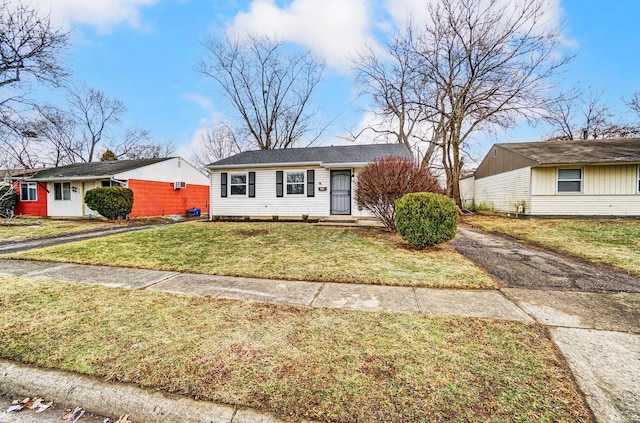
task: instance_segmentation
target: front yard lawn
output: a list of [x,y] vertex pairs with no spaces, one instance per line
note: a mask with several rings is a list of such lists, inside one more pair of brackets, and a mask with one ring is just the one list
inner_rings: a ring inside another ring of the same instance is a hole
[[512,219],[496,216],[485,216],[477,215],[465,217],[465,223],[486,231],[501,233],[523,240],[560,252],[579,257],[592,262],[614,266],[633,274],[640,275],[640,220],[577,220],[559,219],[555,220],[539,219]]
[[303,418],[337,422],[424,421],[474,421],[497,422],[524,421],[591,422],[590,415],[561,357],[544,328],[536,324],[403,313],[359,312],[249,303],[130,290],[12,277],[0,277],[0,357],[40,366],[78,372],[109,380],[135,383],[148,388],[177,393],[201,399],[273,412],[291,421]]
[[105,221],[99,220],[58,220],[27,218],[16,218],[12,219],[0,219],[0,242],[16,241],[33,238],[79,232],[99,229],[113,225]]
[[496,284],[480,269],[445,245],[426,250],[417,250],[411,247],[397,235],[373,228],[353,228],[318,226],[302,223],[259,223],[190,222],[140,231],[12,254],[17,258],[132,267],[234,276],[296,280],[455,288],[495,288]]

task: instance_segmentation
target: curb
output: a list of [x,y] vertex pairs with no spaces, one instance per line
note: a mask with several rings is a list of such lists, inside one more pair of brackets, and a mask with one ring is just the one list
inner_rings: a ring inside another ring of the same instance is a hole
[[79,405],[90,413],[107,416],[116,416],[128,414],[132,422],[139,423],[153,423],[186,421],[194,423],[278,423],[283,421],[273,415],[248,409],[240,409],[211,402],[199,401],[177,395],[158,392],[151,392],[131,384],[103,381],[88,376],[56,370],[37,368],[5,360],[0,360],[0,392],[4,393],[8,392],[20,396],[30,396],[37,395],[55,403]]

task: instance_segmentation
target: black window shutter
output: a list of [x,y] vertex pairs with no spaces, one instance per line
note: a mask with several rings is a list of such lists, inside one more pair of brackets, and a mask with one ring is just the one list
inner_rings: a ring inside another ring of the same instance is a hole
[[248,175],[249,175],[248,179],[249,191],[248,196],[251,197],[255,197],[255,172],[249,172]]
[[283,197],[283,171],[276,171],[276,196],[279,197]]
[[314,197],[315,193],[315,189],[314,185],[315,181],[314,179],[315,175],[315,171],[313,170],[307,170],[307,197]]
[[221,173],[221,197],[227,197],[227,174],[228,173],[225,172]]

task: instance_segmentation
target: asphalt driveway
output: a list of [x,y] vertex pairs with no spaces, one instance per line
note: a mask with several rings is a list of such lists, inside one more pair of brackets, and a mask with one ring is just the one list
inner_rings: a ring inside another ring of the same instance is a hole
[[449,243],[453,248],[502,282],[505,286],[532,289],[574,290],[587,291],[640,292],[640,278],[628,274],[610,267],[588,263],[576,258],[572,258],[514,240],[508,237],[485,233],[465,227],[459,227],[456,238]]

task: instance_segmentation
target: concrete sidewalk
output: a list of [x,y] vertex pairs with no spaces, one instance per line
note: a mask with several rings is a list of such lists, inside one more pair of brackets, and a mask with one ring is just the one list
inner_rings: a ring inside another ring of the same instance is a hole
[[[255,279],[111,267],[0,259],[0,276],[21,276],[36,279],[50,279],[78,283],[87,283],[115,287],[249,301],[366,311],[414,312],[441,315],[464,316],[540,323],[549,327],[554,341],[564,355],[599,422],[632,422],[640,420],[640,293],[597,293],[506,288],[499,290],[456,290]],[[11,379],[30,380],[32,385],[42,378],[41,370],[0,362],[0,389],[6,389]],[[219,421],[276,422],[276,417],[245,410],[227,410]],[[108,414],[108,406],[117,407],[118,395],[112,394],[113,403],[101,396],[102,409],[89,409],[96,414]],[[96,381],[101,387],[89,385],[86,394],[112,389],[112,384]],[[143,413],[132,420],[136,422],[164,420],[157,415]],[[128,394],[142,397],[141,401],[155,401],[143,389]],[[73,391],[83,383],[72,381],[62,385]]]
[[209,296],[209,297],[315,307],[334,308],[368,311],[414,312],[525,321],[532,321],[531,317],[497,290],[485,291],[452,290],[313,282],[256,279],[112,267],[0,259],[0,276],[24,276],[37,279],[50,279],[69,282],[97,284],[112,287],[158,291],[186,295]]

